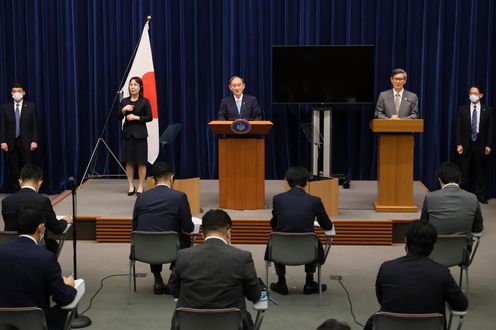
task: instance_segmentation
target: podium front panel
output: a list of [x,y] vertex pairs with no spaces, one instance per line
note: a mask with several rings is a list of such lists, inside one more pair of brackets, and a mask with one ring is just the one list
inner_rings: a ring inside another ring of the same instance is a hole
[[265,203],[265,170],[264,157],[265,143],[264,139],[246,138],[229,138],[225,139],[219,139],[219,205],[221,208],[241,210],[264,209]]

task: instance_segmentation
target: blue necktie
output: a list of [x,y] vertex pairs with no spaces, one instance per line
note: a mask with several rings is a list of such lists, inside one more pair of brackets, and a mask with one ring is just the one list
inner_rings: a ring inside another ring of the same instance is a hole
[[236,104],[238,111],[238,113],[241,114],[241,102],[239,99],[237,102],[236,100]]
[[472,141],[476,141],[478,136],[477,131],[477,109],[475,103],[472,114],[471,127],[471,137]]
[[17,102],[16,106],[15,115],[16,125],[15,132],[15,136],[17,139],[20,135],[20,112],[19,105]]

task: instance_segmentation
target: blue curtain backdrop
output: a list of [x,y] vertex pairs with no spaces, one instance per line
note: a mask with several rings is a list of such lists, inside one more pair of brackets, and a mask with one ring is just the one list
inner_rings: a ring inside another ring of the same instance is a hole
[[[496,91],[494,61],[496,30],[494,24],[495,6],[492,0],[375,0],[323,1],[271,0],[142,0],[61,0],[57,1],[5,0],[0,2],[0,103],[10,100],[10,84],[18,80],[24,82],[28,99],[36,103],[41,125],[40,149],[37,156],[46,173],[45,190],[53,193],[63,189],[68,176],[75,176],[80,180],[99,135],[134,48],[139,39],[147,14],[153,17],[150,30],[156,74],[161,133],[169,123],[181,122],[185,125],[173,148],[176,171],[180,177],[216,178],[217,174],[217,141],[206,124],[216,116],[221,97],[228,94],[227,81],[232,74],[242,75],[247,83],[246,93],[257,96],[268,118],[275,126],[266,143],[266,178],[282,178],[286,169],[293,164],[310,165],[310,148],[299,127],[311,119],[308,105],[271,105],[271,45],[346,45],[375,44],[375,94],[390,87],[389,74],[394,67],[404,67],[408,72],[407,89],[419,94],[421,115],[425,120],[425,132],[415,139],[415,176],[432,189],[436,189],[435,168],[441,160],[456,160],[454,141],[454,120],[457,106],[467,102],[467,86],[475,80],[486,87],[485,102],[491,104]],[[334,172],[347,174],[353,180],[376,178],[376,141],[368,126],[374,111],[374,105],[348,106],[335,106],[333,162]],[[113,115],[103,136],[113,151],[120,153],[120,124]],[[102,148],[97,161],[97,171],[118,174],[119,168]],[[2,154],[0,186],[6,182],[6,158]],[[494,156],[491,156],[489,183],[494,195]],[[170,159],[172,150],[166,149],[160,157]]]

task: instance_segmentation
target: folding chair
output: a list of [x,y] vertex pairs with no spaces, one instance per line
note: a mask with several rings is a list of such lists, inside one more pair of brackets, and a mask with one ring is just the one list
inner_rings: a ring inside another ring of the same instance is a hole
[[131,304],[132,294],[131,285],[131,281],[133,278],[134,288],[134,293],[136,290],[136,281],[135,262],[138,261],[150,264],[162,264],[171,263],[176,260],[179,247],[179,241],[177,232],[171,231],[158,232],[142,231],[133,231],[131,235],[131,249],[129,267],[129,304]]
[[15,240],[18,236],[19,234],[15,231],[0,231],[0,245],[6,244],[11,242]]
[[213,309],[200,309],[180,307],[176,309],[174,327],[175,330],[196,330],[200,329],[205,330],[243,330],[243,325],[241,311],[237,308]]
[[[269,260],[266,261],[266,283],[269,284],[269,267],[271,262],[276,262],[284,265],[295,266],[313,263],[317,264],[318,281],[319,291],[319,304],[322,300],[321,266],[321,265],[318,261],[318,238],[316,234],[312,232],[302,233],[272,232],[269,239],[268,248],[268,256]],[[331,243],[330,236],[328,236],[327,246],[324,247],[324,262],[327,257]]]
[[[429,257],[438,263],[448,267],[459,266],[460,268],[459,286],[462,288],[463,282],[463,274],[465,271],[465,279],[467,298],[470,303],[469,276],[468,269],[471,264],[472,263],[478,248],[482,234],[480,233],[473,233],[471,238],[463,235],[439,235],[435,246]],[[473,241],[471,253],[467,250],[467,243],[471,239]]]

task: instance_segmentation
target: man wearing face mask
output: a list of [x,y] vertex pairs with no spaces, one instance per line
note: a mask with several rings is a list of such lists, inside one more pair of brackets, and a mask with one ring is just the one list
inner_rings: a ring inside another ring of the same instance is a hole
[[38,147],[38,121],[34,104],[23,99],[25,94],[24,88],[21,83],[13,83],[11,90],[13,101],[8,102],[2,106],[2,112],[0,115],[0,138],[1,150],[6,153],[9,167],[10,186],[5,189],[9,192],[13,192],[19,189],[18,181],[20,169],[25,165],[31,163],[32,159],[32,154]]
[[457,152],[460,156],[462,175],[462,187],[466,190],[474,192],[481,203],[487,204],[485,166],[487,160],[492,148],[492,133],[493,129],[492,118],[492,111],[491,107],[482,105],[481,100],[483,96],[483,89],[479,86],[474,84],[469,87],[469,94],[470,104],[462,106],[458,109],[455,130],[455,136],[457,148]]

